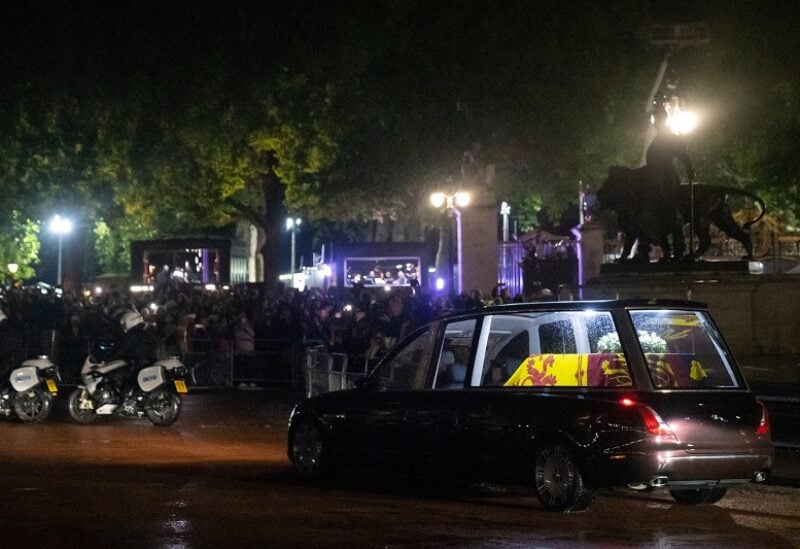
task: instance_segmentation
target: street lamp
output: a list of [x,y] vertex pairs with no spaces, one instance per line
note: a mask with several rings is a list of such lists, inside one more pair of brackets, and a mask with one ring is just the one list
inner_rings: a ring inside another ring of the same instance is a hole
[[299,218],[287,218],[286,222],[286,226],[287,230],[291,231],[291,248],[290,259],[291,263],[290,268],[290,272],[292,275],[292,286],[294,283],[295,261],[296,232],[303,221]]
[[[430,199],[432,205],[436,208],[440,208],[445,207],[447,213],[448,221],[447,231],[448,233],[448,251],[451,280],[454,293],[459,294],[463,291],[463,283],[462,268],[463,264],[462,251],[462,234],[461,213],[459,208],[467,207],[471,200],[469,193],[460,191],[453,194],[449,194],[442,192],[435,192],[431,194]],[[456,222],[456,259],[454,263],[453,259],[453,250],[452,225],[449,219],[455,216]]]
[[502,235],[503,239],[502,254],[502,280],[505,281],[508,279],[508,257],[509,249],[507,245],[509,238],[509,217],[511,213],[511,207],[507,202],[503,201],[500,208],[500,212],[503,221],[502,226]]
[[59,287],[62,283],[62,245],[63,235],[71,232],[73,226],[71,221],[56,214],[52,219],[49,225],[50,231],[58,235],[58,256],[57,279],[57,284]]
[[13,286],[15,283],[15,277],[19,269],[19,265],[16,263],[10,263],[6,265],[10,274],[11,285]]
[[[664,106],[667,113],[666,125],[672,133],[679,136],[683,136],[688,134],[695,130],[699,121],[697,114],[689,110],[684,109],[680,98],[674,95]],[[694,183],[691,171],[689,171],[690,215],[689,224],[689,256],[694,257],[695,205]]]
[[430,198],[431,203],[434,207],[439,208],[445,205],[449,213],[457,207],[465,207],[469,205],[471,198],[469,193],[460,191],[450,195],[443,192],[433,192]]
[[697,128],[699,121],[697,113],[686,109],[681,98],[677,96],[673,96],[663,105],[667,114],[666,125],[673,134],[680,135],[687,135]]
[[509,239],[509,215],[511,214],[511,210],[510,206],[507,202],[503,201],[501,204],[500,213],[503,219],[503,242],[507,242]]

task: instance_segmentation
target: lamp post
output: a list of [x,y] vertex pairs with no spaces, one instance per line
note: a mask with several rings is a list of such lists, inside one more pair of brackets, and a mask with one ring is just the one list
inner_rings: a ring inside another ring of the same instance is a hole
[[510,205],[504,201],[501,204],[500,213],[503,219],[502,228],[502,236],[503,240],[502,253],[502,259],[501,263],[502,267],[502,280],[505,281],[508,279],[508,251],[507,243],[509,240],[509,217],[511,213]]
[[[665,105],[665,109],[667,113],[666,125],[671,132],[678,136],[684,136],[694,131],[698,124],[698,118],[695,112],[683,108],[681,99],[677,96],[673,96]],[[694,258],[694,243],[695,219],[694,204],[695,200],[694,191],[694,180],[690,169],[688,173],[689,179],[688,183],[689,185],[690,203],[689,236],[688,240],[689,248],[689,256]]]
[[[444,207],[448,218],[448,251],[451,280],[451,288],[455,294],[460,294],[463,290],[462,285],[463,281],[462,270],[462,234],[461,213],[460,209],[469,205],[471,198],[468,192],[459,191],[453,194],[449,194],[442,192],[434,192],[430,198],[431,204],[436,208],[440,208]],[[453,259],[453,251],[452,224],[450,221],[454,216],[456,221],[455,258],[455,262]]]
[[292,278],[292,285],[294,285],[295,262],[296,238],[296,232],[303,221],[299,218],[287,218],[286,223],[286,227],[291,233],[290,271]]
[[72,223],[69,219],[63,218],[60,215],[56,214],[52,219],[49,225],[50,231],[58,235],[58,255],[57,278],[57,285],[62,286],[62,246],[63,236],[72,231]]
[[509,239],[509,215],[511,214],[511,210],[510,206],[507,202],[503,201],[501,204],[500,213],[503,218],[503,224],[502,228],[503,232],[503,242],[507,242]]

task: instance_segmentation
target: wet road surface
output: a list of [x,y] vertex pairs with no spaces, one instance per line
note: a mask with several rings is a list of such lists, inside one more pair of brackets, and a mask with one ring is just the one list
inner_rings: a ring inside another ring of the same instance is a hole
[[279,391],[234,391],[214,394],[191,394],[185,398],[182,416],[173,427],[160,428],[143,421],[113,418],[90,425],[72,424],[62,407],[67,395],[61,394],[54,418],[34,426],[0,418],[0,547],[135,547],[139,548],[272,547],[544,547],[800,547],[800,487],[750,485],[733,489],[718,505],[697,507],[677,506],[664,491],[640,494],[604,492],[588,512],[566,515],[544,513],[532,493],[522,488],[451,488],[424,481],[393,482],[377,478],[357,480],[350,476],[328,488],[311,488],[295,484],[285,452],[286,418],[295,395]]

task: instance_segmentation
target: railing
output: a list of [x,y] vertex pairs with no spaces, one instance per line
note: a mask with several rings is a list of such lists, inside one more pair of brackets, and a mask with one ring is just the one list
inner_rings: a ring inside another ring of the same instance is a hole
[[524,258],[525,252],[523,245],[521,241],[501,242],[498,247],[499,254],[498,263],[498,281],[506,285],[511,295],[515,296],[523,293],[523,271],[521,265]]
[[201,388],[216,388],[231,387],[234,383],[234,358],[231,344],[226,340],[193,339],[186,345],[181,346],[179,356],[189,372],[190,378],[193,386]]
[[[182,346],[159,347],[159,357],[178,356],[187,368],[192,385],[199,388],[224,388],[244,384],[286,386],[300,388],[304,386],[304,367],[307,345],[302,342],[289,340],[256,340],[252,351],[246,353],[237,351],[233,343],[226,339],[211,340],[207,339],[192,339]],[[25,347],[26,356],[48,355],[58,365],[64,384],[75,384],[80,382],[80,370],[86,358],[100,340],[92,338],[61,337],[55,331],[42,337],[43,342]]]
[[327,392],[352,388],[357,380],[366,376],[373,363],[365,357],[327,352],[324,346],[318,345],[307,349],[305,357],[305,379],[306,395],[310,397]]

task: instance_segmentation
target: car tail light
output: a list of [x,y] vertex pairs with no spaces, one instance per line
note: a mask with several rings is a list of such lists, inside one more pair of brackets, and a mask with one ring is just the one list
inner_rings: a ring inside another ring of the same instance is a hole
[[649,406],[639,403],[632,399],[626,397],[619,400],[622,406],[635,408],[643,422],[646,430],[649,434],[654,436],[659,437],[663,440],[672,440],[677,442],[677,438],[671,429],[655,411]]
[[769,435],[770,431],[770,423],[769,416],[767,410],[765,406],[762,402],[758,401],[758,403],[761,407],[762,413],[760,421],[758,426],[755,432],[756,435],[760,436],[764,436]]

